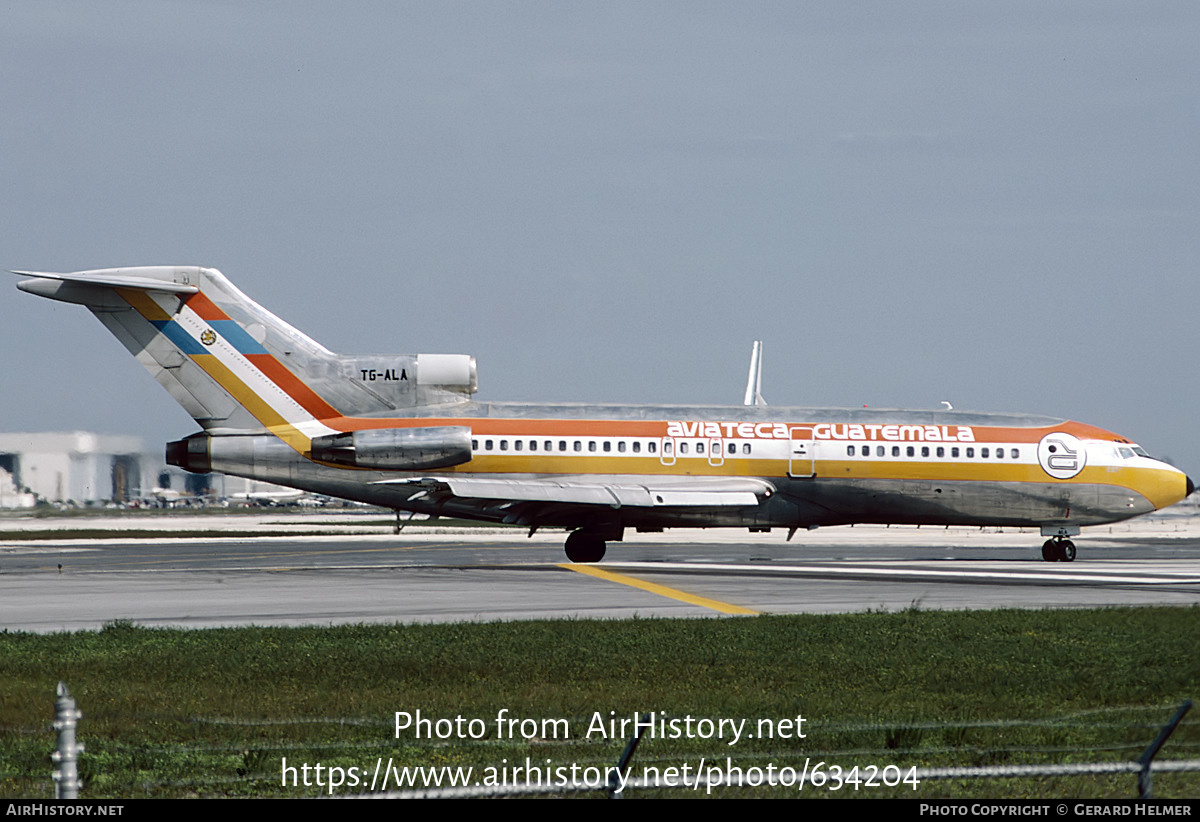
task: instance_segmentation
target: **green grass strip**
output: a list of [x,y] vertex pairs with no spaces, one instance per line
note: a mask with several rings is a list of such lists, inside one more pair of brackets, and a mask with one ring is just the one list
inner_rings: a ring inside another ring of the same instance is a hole
[[[324,789],[281,785],[281,761],[372,769],[380,757],[397,765],[493,767],[506,762],[615,764],[626,740],[585,733],[596,718],[628,718],[647,710],[674,717],[780,720],[805,716],[804,739],[647,739],[634,764],[666,767],[732,757],[742,767],[824,762],[864,766],[1026,764],[1133,760],[1182,701],[1200,696],[1200,607],[1043,611],[906,612],[687,620],[551,621],[469,624],[183,630],[145,629],[118,622],[98,632],[46,635],[0,632],[0,796],[49,798],[54,686],[63,679],[80,703],[85,797],[321,795]],[[1133,776],[924,782],[915,793],[908,787],[809,792],[830,797],[1135,797]],[[487,729],[482,739],[417,740],[410,731],[395,735],[395,712],[417,712],[430,719],[479,719]],[[1166,744],[1163,758],[1200,758],[1200,718],[1195,711]],[[1155,776],[1158,797],[1200,797],[1200,773]],[[498,732],[495,719],[502,712],[540,727],[535,739]],[[718,796],[795,796],[795,789],[719,789]],[[558,719],[570,730],[565,740],[540,723]]]

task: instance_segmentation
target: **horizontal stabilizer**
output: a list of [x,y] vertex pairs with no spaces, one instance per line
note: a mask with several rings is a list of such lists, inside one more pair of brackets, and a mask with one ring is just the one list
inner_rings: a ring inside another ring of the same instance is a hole
[[12,270],[12,274],[31,277],[36,279],[18,283],[18,288],[31,293],[39,293],[39,289],[32,287],[39,280],[52,280],[79,284],[181,294],[196,294],[200,289],[195,285],[176,282],[162,277],[169,276],[178,269],[166,267],[149,267],[145,268],[108,269],[63,273]]

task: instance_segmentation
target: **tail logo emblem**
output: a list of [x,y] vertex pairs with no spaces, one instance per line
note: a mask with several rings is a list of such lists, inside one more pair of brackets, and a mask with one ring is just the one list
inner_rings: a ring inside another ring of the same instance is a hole
[[204,345],[209,346],[213,345],[217,339],[217,334],[211,329],[205,329],[200,336],[200,340]]

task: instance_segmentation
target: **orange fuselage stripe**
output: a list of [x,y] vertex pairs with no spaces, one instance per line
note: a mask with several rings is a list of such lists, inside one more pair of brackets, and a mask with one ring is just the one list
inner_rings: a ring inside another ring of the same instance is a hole
[[[344,416],[272,354],[251,353],[242,355],[268,380],[321,424],[339,431],[435,426],[468,426],[477,437],[550,439],[565,438],[627,438],[668,439],[668,420],[525,419],[485,418],[368,418]],[[818,459],[813,466],[820,477],[930,481],[1053,482],[1090,483],[1143,489],[1152,501],[1180,499],[1181,474],[1164,470],[1113,466],[1089,466],[1069,480],[1054,480],[1034,462],[964,462],[953,459]],[[782,456],[769,459],[729,455],[714,464],[707,457],[679,455],[664,462],[661,456],[539,452],[476,454],[469,467],[459,466],[449,471],[476,473],[737,476],[786,477],[791,460]],[[870,445],[959,448],[1036,443],[1050,431],[1064,431],[1082,439],[1127,442],[1123,438],[1103,429],[1072,421],[1049,427],[949,426],[970,429],[974,440],[877,439],[881,425],[854,426],[873,430],[867,438],[847,436],[852,423],[798,422],[779,423],[791,432],[823,426],[842,435],[812,441],[829,445]],[[311,441],[214,355],[192,354],[191,359],[268,429],[305,456],[311,451]],[[139,290],[118,288],[117,292],[149,322],[167,322],[173,319],[148,293]],[[704,436],[697,427],[695,435],[674,438],[680,440],[790,444],[788,439],[738,436],[739,422],[717,422],[722,437]],[[206,322],[230,320],[227,314],[201,291],[186,298],[184,303]]]

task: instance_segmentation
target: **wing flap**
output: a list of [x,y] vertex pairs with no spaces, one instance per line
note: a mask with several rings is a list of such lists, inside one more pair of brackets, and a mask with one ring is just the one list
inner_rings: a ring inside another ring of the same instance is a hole
[[745,478],[709,480],[703,479],[683,483],[677,478],[661,485],[624,482],[604,482],[564,479],[560,480],[440,476],[417,479],[386,480],[379,484],[396,484],[409,483],[444,486],[457,498],[603,505],[613,507],[724,507],[755,506],[776,491],[771,484],[763,480]]

